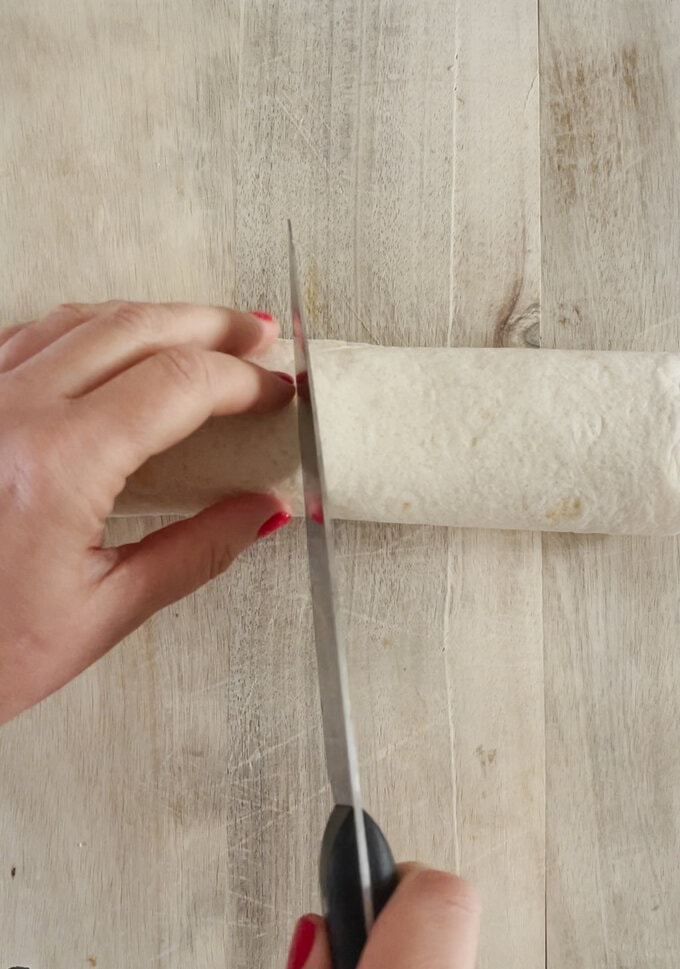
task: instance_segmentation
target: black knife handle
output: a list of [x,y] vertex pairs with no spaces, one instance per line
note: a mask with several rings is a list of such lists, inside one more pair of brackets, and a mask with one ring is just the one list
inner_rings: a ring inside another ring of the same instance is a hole
[[[345,805],[336,805],[331,814],[323,836],[320,864],[321,892],[334,969],[356,969],[366,941],[366,937],[353,808]],[[364,815],[375,915],[376,919],[396,888],[398,879],[393,855],[381,830],[367,813],[363,811]]]

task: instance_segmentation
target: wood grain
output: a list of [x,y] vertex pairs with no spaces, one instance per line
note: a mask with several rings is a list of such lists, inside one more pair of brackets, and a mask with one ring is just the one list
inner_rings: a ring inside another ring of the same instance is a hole
[[[547,886],[548,966],[641,966],[668,969],[680,960],[680,936],[677,929],[680,893],[675,861],[680,835],[678,796],[680,769],[677,728],[680,706],[675,686],[680,670],[677,647],[679,546],[676,540],[543,536],[544,621],[546,666],[548,882]],[[679,162],[680,78],[677,43],[680,32],[680,12],[674,4],[623,2],[562,4],[547,0],[541,4],[542,136],[542,341],[550,347],[680,350],[680,298],[676,279],[680,250],[680,190],[676,174]]]
[[[227,5],[88,1],[80,6],[44,0],[21,10],[7,0],[0,4],[2,115],[0,270],[3,317],[29,317],[60,300],[116,296],[229,302],[287,314],[284,219],[294,217],[304,268],[306,301],[320,336],[406,344],[491,345],[539,299],[537,29],[535,4],[523,0],[501,3],[332,0],[269,0]],[[330,801],[323,765],[302,531],[296,524],[243,557],[231,574],[160,615],[65,690],[3,729],[0,750],[4,794],[0,811],[0,957],[10,965],[170,967],[188,965],[282,966],[292,921],[305,909],[317,908],[316,849]],[[342,589],[367,804],[388,832],[396,852],[459,870],[479,882],[486,908],[479,967],[544,965],[544,791],[540,541],[536,536],[348,525],[339,529]],[[141,535],[142,524],[117,522],[110,537],[121,542]]]
[[[454,768],[452,779],[455,816],[453,865],[475,881],[482,892],[485,911],[478,966],[540,967],[544,965],[544,868],[545,820],[543,666],[541,623],[541,554],[538,534],[451,531],[446,566],[447,597],[442,645]],[[507,329],[519,327],[539,301],[540,284],[537,19],[536,4],[523,2],[482,4],[457,4],[457,40],[454,67],[454,139],[449,326],[447,341],[454,345],[502,345]]]

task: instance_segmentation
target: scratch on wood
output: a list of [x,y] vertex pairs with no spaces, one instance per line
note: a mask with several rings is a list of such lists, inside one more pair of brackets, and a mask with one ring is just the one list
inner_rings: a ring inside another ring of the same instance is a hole
[[539,75],[537,70],[533,78],[524,101],[523,110],[523,114],[525,113],[530,97],[538,79]]
[[378,340],[369,327],[364,321],[352,304],[349,299],[344,299],[343,301],[361,328],[370,338],[372,343],[378,345],[380,344],[380,340]]
[[456,757],[457,747],[452,688],[448,659],[446,653],[450,631],[450,617],[452,605],[453,587],[453,551],[450,539],[447,554],[446,596],[444,606],[443,628],[442,633],[443,659],[446,694],[450,752],[451,793],[454,858],[454,866],[456,870],[460,869],[461,852],[460,835],[458,819],[458,782],[456,766]]
[[[301,139],[314,157],[322,166],[327,175],[331,177],[331,170],[327,160],[315,145],[307,134],[304,129],[302,120],[296,118],[292,112],[283,102],[280,97],[275,97],[274,103],[277,104],[282,112],[289,120]],[[339,186],[341,193],[343,192],[342,186]]]

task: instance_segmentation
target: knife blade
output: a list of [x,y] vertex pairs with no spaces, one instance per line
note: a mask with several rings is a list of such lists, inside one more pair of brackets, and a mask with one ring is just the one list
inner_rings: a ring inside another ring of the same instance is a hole
[[288,226],[290,281],[298,407],[298,424],[317,665],[327,770],[335,806],[327,824],[323,839],[320,863],[321,890],[335,969],[354,969],[376,916],[396,887],[397,878],[394,860],[384,835],[362,807],[357,751],[352,720],[346,654],[336,611],[336,578],[332,522],[328,515],[324,470],[307,336],[307,326],[300,290],[291,221]]

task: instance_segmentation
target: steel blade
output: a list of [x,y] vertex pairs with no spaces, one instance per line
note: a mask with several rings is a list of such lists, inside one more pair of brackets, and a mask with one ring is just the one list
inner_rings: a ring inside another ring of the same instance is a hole
[[327,769],[335,803],[351,806],[354,811],[359,867],[367,935],[374,920],[369,860],[361,798],[357,753],[351,716],[348,675],[344,642],[340,634],[335,607],[335,574],[332,523],[327,514],[325,482],[318,424],[314,402],[314,385],[309,356],[304,309],[301,298],[291,223],[288,221],[291,305],[293,319],[299,434],[317,662]]

